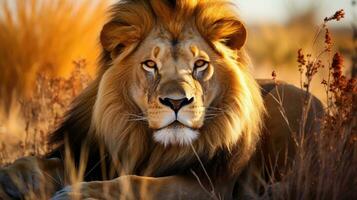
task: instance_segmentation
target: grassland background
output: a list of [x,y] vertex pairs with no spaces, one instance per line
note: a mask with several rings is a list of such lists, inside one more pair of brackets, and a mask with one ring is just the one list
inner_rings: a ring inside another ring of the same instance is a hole
[[[43,140],[48,132],[53,129],[67,108],[72,98],[95,76],[96,60],[100,51],[98,38],[100,30],[105,21],[107,7],[113,1],[80,1],[64,0],[60,1],[40,0],[0,0],[0,145],[0,164],[11,161],[19,156],[47,151]],[[310,8],[289,16],[287,22],[279,23],[267,21],[263,23],[247,24],[249,34],[247,48],[253,63],[252,72],[256,78],[271,78],[271,71],[276,70],[279,79],[299,86],[299,77],[296,60],[298,48],[303,48],[308,51],[317,52],[324,47],[319,45],[312,47],[312,39],[321,20],[318,16],[316,8],[319,4],[314,1]],[[334,40],[334,51],[342,52],[345,57],[346,69],[345,73],[349,75],[354,46],[351,26],[333,26],[331,30]],[[322,79],[316,78],[312,86],[312,92],[323,100],[324,90],[320,83]],[[323,76],[327,74],[322,71],[319,76]],[[38,76],[39,72],[44,76]]]

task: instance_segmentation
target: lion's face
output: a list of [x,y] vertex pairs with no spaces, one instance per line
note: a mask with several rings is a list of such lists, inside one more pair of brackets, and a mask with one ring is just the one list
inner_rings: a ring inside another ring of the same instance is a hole
[[[114,6],[112,19],[104,26],[101,35],[101,43],[103,47],[103,68],[97,81],[99,86],[93,111],[91,127],[98,137],[104,138],[106,145],[113,155],[124,155],[129,149],[136,152],[130,165],[134,166],[148,149],[155,155],[165,149],[162,159],[169,165],[183,158],[189,161],[192,154],[190,145],[197,149],[198,154],[205,152],[206,157],[211,157],[220,149],[233,149],[241,142],[240,148],[248,158],[257,140],[260,128],[263,105],[259,90],[244,61],[246,57],[242,48],[246,40],[246,30],[238,17],[233,4],[226,0],[214,1],[162,1],[124,1]],[[161,160],[151,162],[159,164]]]
[[213,52],[203,39],[198,34],[191,30],[184,33],[179,41],[172,41],[168,32],[156,29],[152,31],[139,47],[132,57],[130,63],[134,64],[132,78],[134,84],[130,88],[130,94],[135,102],[141,109],[144,119],[148,121],[148,125],[153,131],[153,136],[156,141],[165,145],[170,144],[189,144],[199,136],[199,129],[204,125],[207,114],[207,110],[212,102],[216,98],[219,89],[219,85],[215,77],[215,65]]

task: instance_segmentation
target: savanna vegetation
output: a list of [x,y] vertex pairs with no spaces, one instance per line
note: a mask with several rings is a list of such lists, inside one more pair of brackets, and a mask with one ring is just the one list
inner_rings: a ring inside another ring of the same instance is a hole
[[[309,92],[316,94],[324,103],[326,113],[324,117],[320,133],[298,133],[305,136],[296,140],[298,152],[293,166],[282,175],[283,182],[276,183],[273,175],[270,182],[265,183],[267,191],[263,198],[268,199],[357,199],[357,83],[356,79],[357,53],[357,26],[337,28],[330,28],[329,23],[337,23],[344,18],[344,11],[342,10],[316,24],[314,10],[309,10],[305,13],[292,17],[289,23],[282,25],[268,23],[258,27],[250,27],[252,40],[248,40],[248,52],[252,57],[256,76],[275,79],[278,85],[280,79],[295,83],[307,92],[302,99],[305,103],[304,109],[308,110],[310,97]],[[71,101],[95,76],[96,60],[99,54],[98,41],[99,32],[104,22],[108,1],[77,1],[67,0],[57,1],[35,0],[26,1],[18,0],[1,0],[0,6],[0,165],[4,165],[22,156],[31,155],[42,155],[52,148],[46,144],[46,137],[57,125]],[[283,103],[281,99],[276,99],[277,102]],[[285,115],[283,108],[280,114]],[[297,134],[291,129],[292,134]],[[301,119],[305,119],[304,114]]]

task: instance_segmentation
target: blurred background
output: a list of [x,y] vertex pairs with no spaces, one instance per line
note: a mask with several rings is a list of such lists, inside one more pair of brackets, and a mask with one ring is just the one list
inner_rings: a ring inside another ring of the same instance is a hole
[[[298,86],[300,81],[297,71],[297,50],[302,48],[305,53],[318,54],[324,47],[324,30],[321,34],[318,41],[313,45],[314,36],[323,22],[324,18],[333,15],[337,10],[342,9],[345,11],[345,18],[337,22],[333,21],[328,24],[332,35],[334,48],[332,52],[338,51],[344,55],[345,61],[345,75],[351,75],[352,69],[352,59],[356,59],[355,56],[357,49],[356,39],[357,35],[356,29],[357,23],[357,12],[356,1],[350,0],[269,0],[265,1],[255,0],[246,1],[239,1],[240,13],[248,28],[248,40],[247,47],[253,62],[253,66],[254,75],[258,78],[269,78],[273,70],[275,70],[279,79],[292,83]],[[324,96],[324,91],[321,85],[321,78],[326,75],[327,68],[319,74],[320,78],[315,79],[312,92],[321,98]]]
[[[80,85],[79,89],[73,92],[73,88],[78,86],[73,80],[82,80],[83,76],[78,74],[83,73],[87,76],[84,80],[88,80],[95,75],[96,60],[99,54],[99,33],[106,18],[106,10],[113,0],[0,0],[0,141],[8,143],[16,142],[20,139],[29,137],[29,131],[35,132],[41,130],[42,134],[52,128],[56,121],[47,124],[45,129],[41,126],[51,117],[62,115],[71,99],[85,84]],[[353,27],[357,26],[357,12],[356,1],[349,0],[237,0],[241,17],[248,28],[248,38],[247,49],[252,59],[253,65],[252,70],[255,77],[260,78],[270,78],[273,70],[277,72],[277,78],[299,86],[299,76],[297,60],[297,49],[303,48],[304,52],[317,53],[324,47],[323,40],[323,32],[316,45],[312,45],[314,36],[324,18],[333,15],[338,9],[345,9],[346,17],[339,22],[333,22],[329,23],[334,45],[333,52],[338,51],[345,55],[346,75],[351,75],[353,58],[356,54],[356,43],[357,33],[353,33]],[[324,93],[320,78],[315,79],[312,92],[321,98]],[[42,115],[47,117],[38,118],[39,112],[45,112],[50,106],[53,113]],[[37,104],[36,110],[33,105],[30,110],[26,109],[27,105]],[[61,94],[57,89],[64,88],[66,94]],[[46,74],[46,78],[39,78],[38,73]],[[49,90],[54,84],[56,89]],[[325,76],[323,71],[319,76]],[[56,110],[52,107],[57,104]],[[43,85],[38,85],[41,80]],[[50,79],[56,77],[55,81]]]

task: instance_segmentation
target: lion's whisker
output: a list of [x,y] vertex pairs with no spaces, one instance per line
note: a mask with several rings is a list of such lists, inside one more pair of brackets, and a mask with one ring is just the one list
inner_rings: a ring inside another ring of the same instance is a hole
[[215,117],[209,117],[205,118],[205,120],[208,120],[215,119]]
[[135,118],[129,118],[129,120],[147,120],[147,118],[143,117],[139,117]]
[[225,108],[213,107],[210,106],[210,107],[205,108],[208,110],[220,110],[221,111],[225,110]]
[[213,116],[205,116],[205,119],[212,119],[218,116],[214,115],[211,115]]
[[217,112],[215,113],[205,113],[205,116],[217,116],[220,115],[225,113],[223,112]]
[[135,114],[131,113],[126,113],[128,114],[123,114],[123,115],[137,117],[143,117],[144,115],[144,113]]
[[127,121],[142,121],[147,122],[147,118],[138,118],[134,119],[130,119]]
[[125,113],[127,114],[123,114],[123,115],[128,117],[128,121],[143,121],[145,122],[149,119],[143,115],[145,114],[143,113],[136,114],[132,113]]
[[225,112],[214,112],[216,113],[213,112],[211,113],[205,113],[206,116],[211,115],[216,115],[224,113]]

